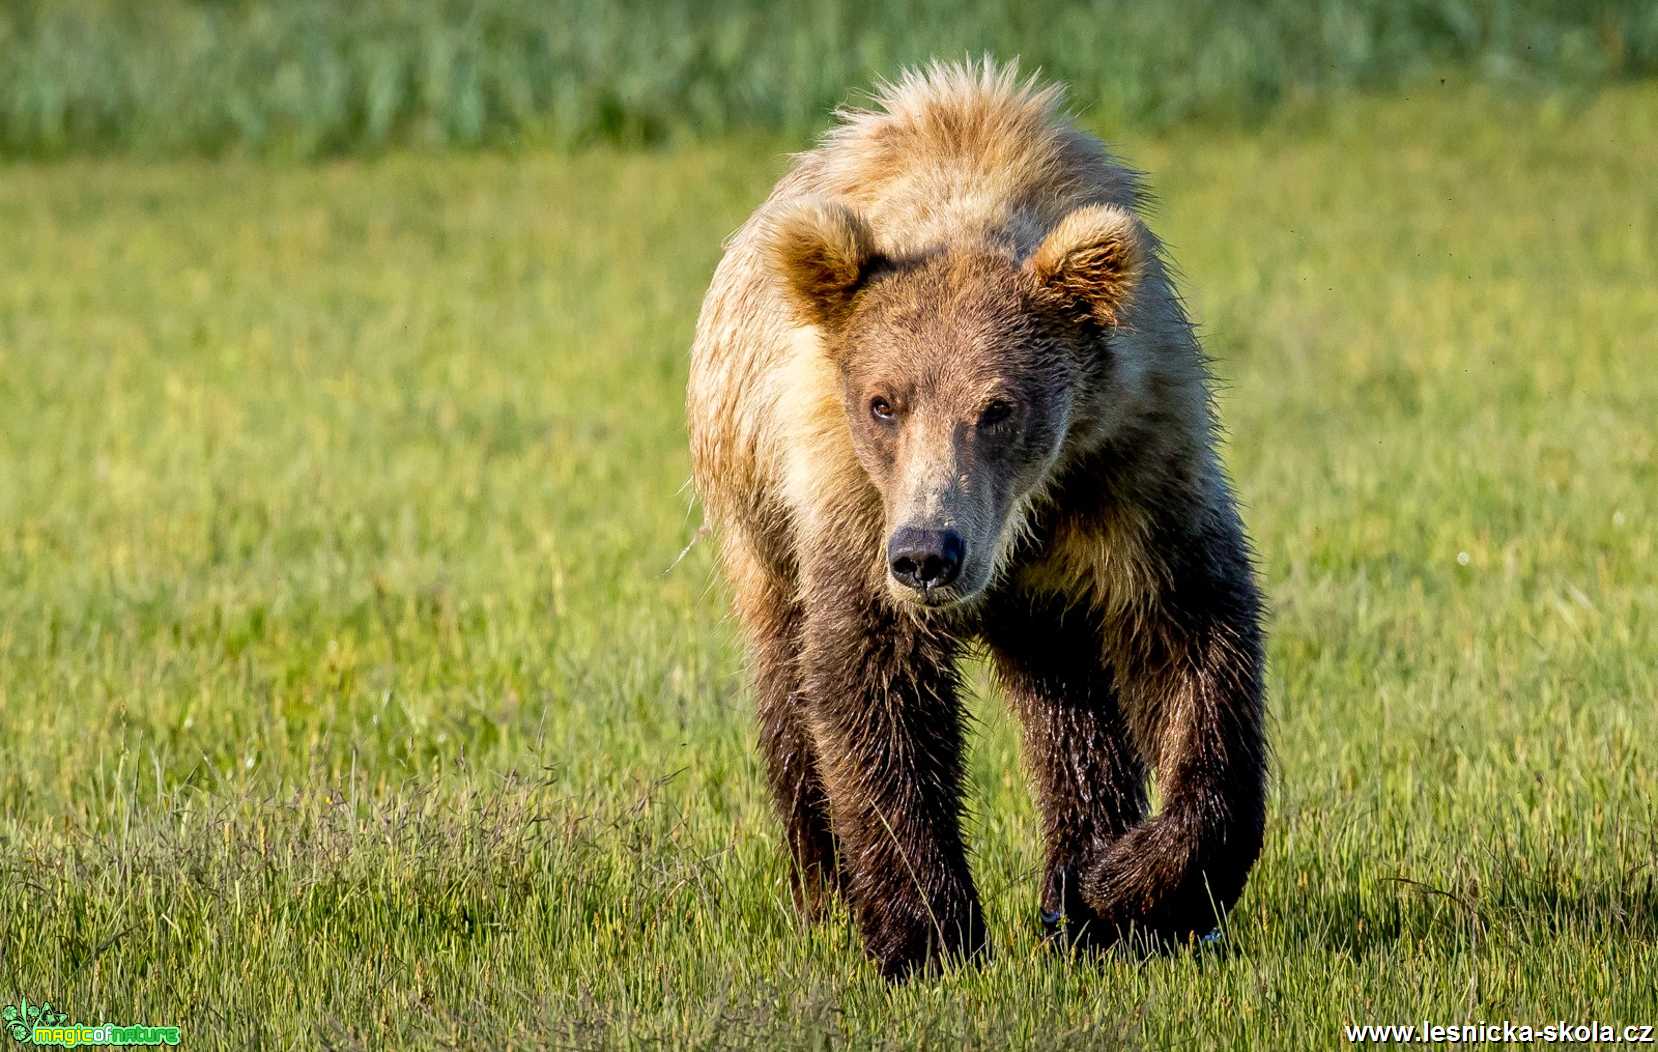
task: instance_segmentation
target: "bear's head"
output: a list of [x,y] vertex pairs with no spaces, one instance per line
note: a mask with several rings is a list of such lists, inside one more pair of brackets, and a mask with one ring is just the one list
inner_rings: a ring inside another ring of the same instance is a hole
[[1108,205],[1081,206],[1055,225],[1023,260],[983,242],[901,258],[882,253],[867,223],[845,206],[812,202],[791,209],[773,221],[768,250],[800,320],[819,329],[823,351],[835,365],[853,449],[884,505],[888,592],[902,602],[945,608],[974,599],[993,581],[1030,505],[1081,434],[1096,436],[1111,413],[1110,337],[1122,321],[1141,277],[1145,252],[1138,222],[1127,210]]

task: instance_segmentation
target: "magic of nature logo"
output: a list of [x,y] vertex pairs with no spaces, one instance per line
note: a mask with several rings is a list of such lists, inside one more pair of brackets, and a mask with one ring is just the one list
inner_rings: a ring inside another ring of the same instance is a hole
[[26,997],[17,1004],[7,1004],[0,1008],[0,1024],[15,1041],[27,1044],[72,1048],[83,1045],[179,1045],[180,1029],[172,1026],[120,1025],[105,1023],[96,1026],[69,1022],[67,1013],[57,1010],[48,1002],[33,1004]]

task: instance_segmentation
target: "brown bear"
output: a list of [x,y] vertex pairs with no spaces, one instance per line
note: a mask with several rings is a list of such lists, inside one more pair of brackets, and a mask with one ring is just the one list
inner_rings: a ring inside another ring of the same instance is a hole
[[[1047,844],[1041,915],[1054,936],[1099,945],[1135,931],[1160,942],[1210,931],[1239,895],[1262,845],[1269,755],[1264,733],[1262,605],[1235,499],[1218,455],[1207,368],[1158,243],[1141,218],[1146,198],[1139,177],[1060,115],[1061,91],[990,63],[934,66],[879,89],[872,109],[846,112],[817,148],[799,156],[765,203],[729,241],[698,320],[687,398],[694,473],[750,647],[762,751],[791,854],[795,903],[815,917],[835,890],[845,896],[869,954],[889,977],[988,945],[961,829],[964,725],[956,665],[965,650],[982,644],[1018,716]],[[1162,804],[1148,814],[1147,775],[1155,777]]]

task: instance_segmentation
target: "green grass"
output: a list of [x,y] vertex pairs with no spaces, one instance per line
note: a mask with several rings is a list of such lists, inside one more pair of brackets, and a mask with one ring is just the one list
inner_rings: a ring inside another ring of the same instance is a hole
[[976,868],[997,950],[989,966],[888,990],[862,959],[844,916],[808,932],[791,919],[779,844],[751,745],[747,694],[707,543],[673,564],[695,530],[680,407],[690,329],[720,242],[779,174],[784,141],[732,142],[671,152],[386,159],[306,168],[81,161],[10,168],[0,186],[0,909],[0,1001],[50,1001],[79,1022],[178,1024],[189,1046],[657,1045],[1338,1047],[1342,1022],[1658,1021],[1658,805],[1658,279],[1657,88],[1645,85],[1569,112],[1436,91],[1231,134],[1194,130],[1126,141],[1167,202],[1156,224],[1174,245],[1221,373],[1232,462],[1273,601],[1271,656],[1277,783],[1267,848],[1218,953],[1083,962],[1041,952],[1036,939],[1037,833],[1007,713],[982,687],[971,770]]
[[1024,60],[1073,85],[1079,103],[1150,128],[1186,119],[1250,120],[1286,101],[1334,91],[1435,83],[1444,74],[1518,90],[1573,96],[1622,79],[1658,74],[1658,7],[1648,0],[1259,0],[1233,3],[1036,0],[541,0],[9,0],[0,7],[0,155],[39,156],[118,150],[150,155],[244,153],[309,156],[381,151],[391,143],[435,148],[707,139],[740,129],[807,134],[853,89],[908,64],[988,51]]

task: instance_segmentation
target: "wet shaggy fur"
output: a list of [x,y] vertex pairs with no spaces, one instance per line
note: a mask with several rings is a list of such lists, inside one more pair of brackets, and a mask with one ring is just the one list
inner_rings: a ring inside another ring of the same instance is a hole
[[[1205,364],[1144,214],[1139,178],[1061,116],[1059,92],[989,64],[933,67],[881,89],[871,110],[846,112],[817,148],[799,157],[767,201],[730,241],[699,318],[688,395],[694,473],[750,648],[764,761],[791,854],[794,900],[809,917],[843,894],[871,956],[888,976],[989,946],[960,828],[964,731],[955,664],[970,646],[986,650],[1023,728],[1024,753],[1047,840],[1040,910],[1050,930],[1069,943],[1107,944],[1131,933],[1174,940],[1210,930],[1238,897],[1262,843],[1267,777],[1259,594],[1231,488],[1217,460]],[[901,587],[888,572],[887,543],[897,528],[917,524],[953,530],[965,543],[960,576],[934,590]],[[1154,777],[1162,805],[1149,813],[1147,785]]]

